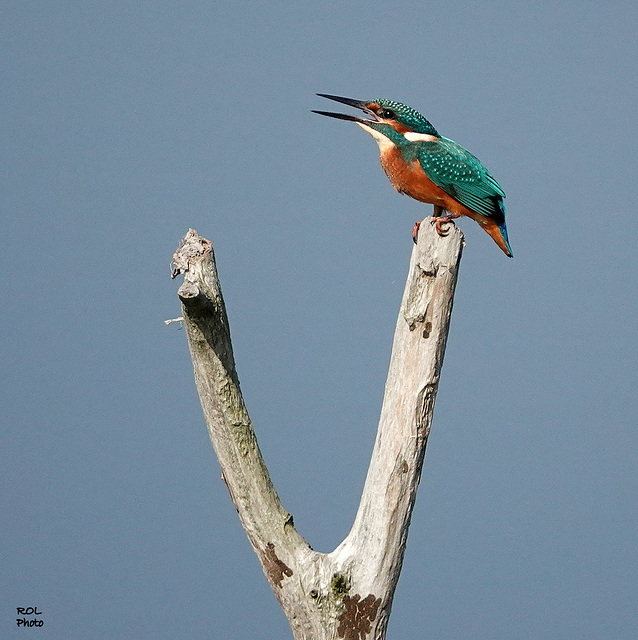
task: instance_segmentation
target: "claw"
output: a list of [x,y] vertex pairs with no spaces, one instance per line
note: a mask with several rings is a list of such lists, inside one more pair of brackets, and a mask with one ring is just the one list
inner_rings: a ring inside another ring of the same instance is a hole
[[435,224],[435,227],[438,234],[443,237],[447,236],[449,232],[449,228],[447,228],[447,225],[450,224],[454,226],[453,218],[449,216],[442,216],[440,217],[436,217],[432,220]]

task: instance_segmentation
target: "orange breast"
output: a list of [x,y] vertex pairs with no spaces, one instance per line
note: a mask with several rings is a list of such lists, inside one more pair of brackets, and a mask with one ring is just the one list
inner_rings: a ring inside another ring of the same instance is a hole
[[451,213],[473,217],[477,215],[445,192],[428,178],[417,160],[407,164],[398,148],[394,147],[382,151],[380,158],[382,167],[396,190],[422,202],[441,206]]

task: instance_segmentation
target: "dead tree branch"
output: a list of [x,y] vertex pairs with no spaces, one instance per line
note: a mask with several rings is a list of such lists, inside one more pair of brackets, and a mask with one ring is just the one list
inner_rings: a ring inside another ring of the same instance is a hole
[[462,233],[454,226],[446,238],[438,236],[428,218],[421,225],[418,242],[413,251],[406,286],[397,323],[378,432],[359,508],[351,532],[331,554],[315,553],[294,527],[292,516],[283,508],[263,461],[241,393],[235,367],[228,324],[211,243],[190,229],[173,257],[173,277],[184,273],[184,282],[177,292],[182,303],[184,323],[194,368],[195,379],[210,437],[222,468],[223,476],[250,542],[298,640],[356,640],[383,640],[404,554],[410,520],[420,476],[443,359],[463,241]]

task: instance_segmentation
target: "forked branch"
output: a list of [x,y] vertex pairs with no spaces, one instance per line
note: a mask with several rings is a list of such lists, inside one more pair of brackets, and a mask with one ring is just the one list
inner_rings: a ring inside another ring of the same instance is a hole
[[296,640],[352,640],[383,639],[404,554],[410,518],[418,486],[443,359],[464,236],[455,227],[445,239],[439,236],[428,218],[421,224],[417,243],[412,254],[407,282],[397,323],[378,432],[359,508],[350,534],[331,554],[314,552],[295,529],[292,517],[283,507],[267,472],[240,390],[232,349],[229,329],[211,243],[190,229],[173,257],[173,277],[184,273],[184,282],[178,291],[199,395],[212,443],[221,465],[223,476],[244,528],[268,580],[289,620]]

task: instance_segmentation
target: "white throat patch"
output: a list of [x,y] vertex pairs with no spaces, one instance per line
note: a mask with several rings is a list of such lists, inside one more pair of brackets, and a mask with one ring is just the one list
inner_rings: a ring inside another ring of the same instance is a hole
[[375,139],[378,144],[381,151],[391,148],[395,147],[394,143],[388,138],[384,135],[375,129],[364,124],[360,122],[356,122],[359,126],[369,133]]

